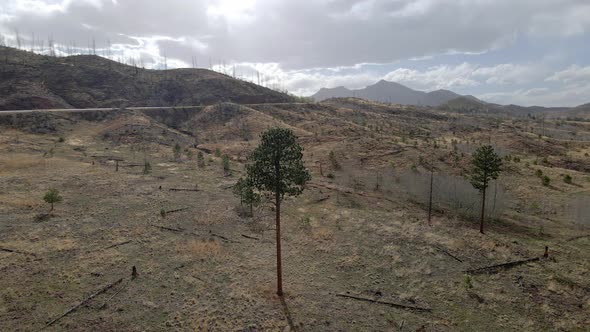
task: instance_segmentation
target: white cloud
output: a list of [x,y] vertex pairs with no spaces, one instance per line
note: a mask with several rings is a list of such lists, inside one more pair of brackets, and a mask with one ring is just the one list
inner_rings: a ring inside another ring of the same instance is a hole
[[456,66],[442,65],[432,67],[425,71],[421,71],[404,68],[397,69],[385,75],[384,79],[404,84],[417,89],[429,90],[442,89],[450,89],[463,87],[476,86],[481,83],[471,78],[476,66],[467,63],[464,63]]
[[585,81],[590,82],[590,66],[585,67],[581,67],[577,65],[573,65],[561,71],[559,71],[550,76],[545,79],[545,81],[552,82],[560,82],[567,83],[579,81]]
[[590,98],[590,83],[586,82],[578,85],[570,85],[551,89],[545,88],[540,88],[522,89],[510,91],[487,93],[477,95],[477,97],[483,100],[503,104],[514,104],[526,106],[540,105],[543,106],[569,106],[571,107],[583,104],[588,102]]
[[[15,45],[14,33],[17,28],[25,45],[32,34],[47,41],[48,34],[59,44],[88,45],[89,40],[96,40],[97,48],[104,49],[108,39],[117,55],[132,58],[140,57],[148,67],[162,68],[164,54],[169,67],[189,65],[195,56],[201,65],[210,63],[236,63],[243,76],[252,80],[257,70],[263,73],[266,82],[302,95],[312,94],[320,88],[342,85],[352,88],[359,88],[385,78],[420,90],[453,89],[476,92],[501,90],[500,94],[511,95],[517,92],[530,99],[537,83],[554,84],[574,98],[581,84],[589,81],[589,67],[574,66],[553,74],[551,66],[563,67],[568,51],[560,47],[553,56],[554,60],[536,60],[531,57],[544,58],[547,54],[528,53],[538,44],[546,46],[556,41],[562,42],[569,38],[589,35],[590,27],[590,3],[586,0],[339,0],[302,1],[298,0],[60,0],[0,0],[0,33]],[[518,53],[519,64],[493,58],[507,47]],[[454,55],[466,63],[455,64],[435,63],[436,59],[447,59]],[[392,70],[392,64],[410,59],[417,63]],[[421,62],[435,65],[420,70]],[[577,82],[577,88],[564,85]],[[486,65],[475,64],[485,58]]]

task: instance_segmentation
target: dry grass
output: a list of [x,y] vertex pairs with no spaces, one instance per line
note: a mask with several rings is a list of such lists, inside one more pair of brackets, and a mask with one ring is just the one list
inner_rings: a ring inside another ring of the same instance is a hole
[[219,255],[221,251],[221,246],[216,240],[211,239],[209,240],[189,240],[183,243],[178,244],[176,248],[177,252],[184,255],[192,257],[210,258]]
[[17,171],[21,171],[25,169],[35,167],[41,165],[45,162],[45,159],[40,156],[35,156],[24,154],[11,154],[9,155],[4,155],[0,156],[0,173],[12,173]]
[[[406,330],[416,330],[422,326],[435,331],[478,330],[583,330],[588,316],[587,270],[588,238],[564,243],[562,239],[588,231],[573,227],[557,207],[566,206],[572,190],[588,193],[589,185],[572,188],[560,183],[554,188],[541,187],[532,167],[523,166],[536,156],[520,150],[521,164],[510,163],[512,171],[501,174],[511,198],[506,219],[490,222],[487,235],[479,235],[477,221],[436,210],[432,226],[427,226],[425,206],[412,202],[395,181],[374,192],[375,171],[393,168],[399,175],[422,155],[446,173],[465,177],[470,159],[467,155],[456,164],[437,159],[451,151],[426,145],[424,138],[408,138],[409,130],[476,144],[498,129],[490,129],[486,120],[465,115],[482,127],[476,132],[445,132],[446,122],[416,117],[422,113],[410,111],[400,117],[383,106],[370,112],[341,109],[310,109],[297,105],[269,110],[263,107],[248,111],[244,121],[253,133],[274,124],[299,128],[301,134],[319,133],[302,139],[306,162],[312,172],[312,183],[300,198],[285,200],[282,221],[285,300],[299,331],[380,331],[392,328],[387,321],[405,322]],[[137,266],[139,277],[125,287],[103,310],[95,308],[116,292],[112,290],[56,324],[55,330],[283,330],[287,324],[282,306],[275,293],[274,211],[256,209],[254,218],[240,218],[233,207],[240,204],[228,188],[239,176],[223,177],[218,160],[201,169],[192,161],[174,162],[169,141],[153,141],[146,153],[153,167],[152,175],[142,176],[139,169],[123,167],[115,174],[112,165],[91,162],[92,155],[118,155],[132,163],[143,163],[143,151],[132,143],[119,144],[93,135],[120,121],[73,122],[64,142],[57,145],[53,158],[42,159],[38,154],[55,145],[55,135],[27,135],[27,144],[40,146],[34,152],[0,156],[0,245],[36,255],[0,252],[0,294],[11,303],[0,303],[0,330],[39,330],[47,321],[114,277],[129,276],[131,266]],[[545,244],[556,259],[521,266],[494,274],[474,276],[473,291],[486,300],[480,304],[465,293],[461,271],[542,254]],[[253,147],[257,141],[234,140],[236,123],[199,128],[197,142],[207,142],[205,136],[214,133],[219,136],[207,145],[229,153],[236,168],[243,167],[235,159]],[[432,307],[433,314],[414,313],[358,301],[335,298],[333,294],[346,291]],[[65,201],[57,206],[55,215],[43,222],[34,221],[34,216],[48,211],[40,196],[49,184],[62,191]],[[335,172],[335,181],[319,175],[319,161],[324,160],[324,176],[328,172],[327,153],[334,149],[350,169]],[[533,216],[523,207],[541,199],[548,201],[543,211]],[[383,123],[386,133],[379,133],[354,121],[360,113],[368,124]],[[497,146],[511,146],[511,135],[495,135]],[[161,218],[160,208],[190,208]],[[168,192],[168,188],[192,188],[197,183],[200,192]],[[555,180],[564,169],[543,167]],[[401,145],[393,141],[403,129],[408,143]],[[447,250],[464,261],[460,263],[435,247]],[[400,145],[406,152],[382,156]],[[0,151],[8,145],[15,140],[0,139]],[[182,231],[159,229],[149,224],[168,226]],[[130,243],[105,250],[108,246],[128,240]],[[165,135],[163,123],[152,132]],[[365,188],[356,190],[350,175]],[[83,143],[87,157],[74,148]],[[515,280],[523,275],[525,287],[521,288]],[[566,171],[578,180],[582,174]],[[372,108],[372,103],[362,103],[361,108]],[[229,240],[209,236],[214,232]],[[258,239],[243,238],[244,233]],[[544,235],[537,229],[544,225]]]

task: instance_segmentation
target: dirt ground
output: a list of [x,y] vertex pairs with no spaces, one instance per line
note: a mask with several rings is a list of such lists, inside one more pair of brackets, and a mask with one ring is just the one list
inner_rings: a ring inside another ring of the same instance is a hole
[[[206,108],[176,122],[165,114],[128,113],[81,119],[76,115],[59,115],[54,129],[46,133],[27,126],[4,124],[0,133],[0,331],[37,331],[98,290],[122,278],[120,282],[49,326],[46,331],[196,331],[417,331],[587,331],[590,324],[590,236],[589,224],[572,217],[570,200],[590,194],[590,175],[583,169],[590,141],[537,136],[532,121],[399,108],[376,104],[358,105],[358,109],[331,104],[251,107],[224,117],[223,109]],[[313,178],[302,196],[285,199],[282,210],[284,302],[276,296],[274,213],[266,203],[256,208],[253,218],[242,216],[231,188],[242,172],[246,154],[257,145],[257,134],[272,125],[290,126],[300,137]],[[486,235],[479,234],[477,220],[453,212],[451,208],[437,204],[431,225],[427,224],[425,204],[409,196],[395,178],[407,170],[426,174],[425,165],[435,165],[438,173],[465,175],[468,169],[469,152],[450,159],[453,139],[466,149],[493,140],[495,146],[521,158],[519,162],[510,161],[500,179],[508,198],[501,216],[486,223]],[[549,249],[549,258],[482,274],[467,274],[465,270],[542,256],[546,245]],[[63,198],[52,213],[42,198],[48,188],[58,188]],[[338,293],[432,310],[413,310],[343,297]],[[231,156],[232,175],[225,176],[216,149]],[[544,187],[534,173],[538,169],[552,178],[551,186]],[[184,152],[179,160],[172,156],[172,142],[182,142]],[[587,123],[569,123],[579,136],[590,131]],[[197,166],[197,151],[205,151],[205,167]],[[332,150],[342,166],[336,168],[327,156]],[[380,188],[374,188],[375,174],[384,174]],[[560,180],[564,173],[573,175],[573,185]],[[144,160],[151,162],[151,173],[143,175]],[[565,159],[574,161],[575,170],[562,165]],[[113,159],[121,159],[117,173]],[[139,276],[130,277],[134,265]]]

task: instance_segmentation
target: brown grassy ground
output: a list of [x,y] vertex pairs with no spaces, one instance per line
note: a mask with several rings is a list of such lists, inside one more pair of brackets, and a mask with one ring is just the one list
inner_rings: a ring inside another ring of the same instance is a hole
[[[0,131],[0,247],[14,251],[0,251],[0,331],[35,331],[98,289],[122,277],[124,281],[54,324],[48,331],[268,330],[337,331],[399,330],[414,331],[424,326],[427,331],[534,331],[545,330],[584,331],[590,323],[589,238],[567,239],[590,233],[589,227],[574,223],[568,211],[570,197],[590,193],[588,173],[554,166],[564,155],[550,155],[545,165],[542,155],[526,148],[552,147],[554,138],[531,135],[518,129],[519,120],[449,114],[364,103],[357,108],[326,104],[244,108],[228,119],[217,109],[197,110],[193,121],[163,124],[141,113],[97,121],[78,121],[52,134],[35,134],[26,128]],[[245,154],[256,146],[256,135],[270,125],[287,125],[296,129],[305,148],[305,158],[314,178],[303,195],[284,202],[283,229],[285,304],[275,296],[275,259],[273,211],[259,206],[253,218],[240,218],[230,187],[240,175]],[[521,162],[510,162],[500,181],[511,197],[500,219],[488,222],[486,235],[479,234],[475,219],[462,217],[446,206],[437,206],[431,227],[426,222],[424,206],[409,196],[394,178],[416,165],[416,172],[425,172],[422,164],[432,164],[442,173],[459,175],[467,172],[469,153],[451,159],[451,139],[476,146],[487,141],[520,157]],[[220,158],[205,153],[206,166],[201,169],[184,155],[179,162],[172,157],[171,136],[196,155],[193,141],[212,151],[218,148],[232,157],[233,176],[224,177]],[[545,245],[550,247],[550,258],[496,273],[471,276],[471,288],[467,290],[464,270],[542,255]],[[344,292],[403,304],[432,308],[432,312],[416,312],[335,296]],[[41,198],[50,186],[59,189],[64,199],[50,216]],[[588,142],[562,141],[554,143],[569,152],[565,144],[579,144],[572,156],[584,160],[579,151],[588,151]],[[534,173],[537,168],[552,177],[552,185],[544,188]],[[342,167],[336,170],[327,156],[333,150]],[[145,157],[154,168],[148,176],[141,173]],[[375,173],[384,174],[380,190],[374,191]],[[124,130],[125,124],[144,125],[138,132]],[[574,185],[563,183],[560,174],[572,174]],[[119,173],[107,157],[121,157]],[[159,210],[173,210],[188,208],[162,217]],[[139,277],[131,281],[131,266],[137,267]],[[200,191],[169,191],[173,188],[196,188]],[[442,252],[453,253],[462,263]]]

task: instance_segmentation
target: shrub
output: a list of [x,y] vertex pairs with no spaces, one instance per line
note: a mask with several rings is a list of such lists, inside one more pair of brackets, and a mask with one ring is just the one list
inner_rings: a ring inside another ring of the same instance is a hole
[[572,180],[573,180],[571,176],[566,174],[564,178],[563,179],[566,184],[572,184]]
[[543,186],[549,186],[549,185],[551,181],[551,179],[546,175],[542,177],[542,182]]
[[205,162],[203,153],[200,150],[197,155],[197,166],[201,168],[205,166]]
[[335,177],[333,173],[328,173],[327,176],[327,178],[332,179],[336,178]]
[[173,151],[174,157],[177,161],[180,158],[181,150],[180,144],[176,143],[173,148]]
[[540,178],[544,175],[543,174],[542,170],[538,169],[537,169],[535,173],[535,176]]
[[472,279],[470,275],[466,274],[465,273],[463,282],[465,290],[468,290],[473,288]]
[[163,208],[161,208],[160,213],[161,217],[164,218],[166,217],[166,210]]
[[333,168],[336,170],[340,170],[341,168],[341,166],[335,156],[334,152],[332,151],[330,151],[329,155],[329,159],[331,163]]
[[58,138],[58,142],[60,143],[63,143],[65,140],[63,136],[61,136]]
[[230,174],[230,163],[229,158],[227,154],[224,154],[222,158],[222,164],[224,172],[225,175]]
[[150,173],[152,169],[151,165],[149,161],[145,160],[144,163],[143,174],[146,175]]
[[220,157],[221,155],[220,149],[218,148],[216,148],[214,153],[215,157]]

